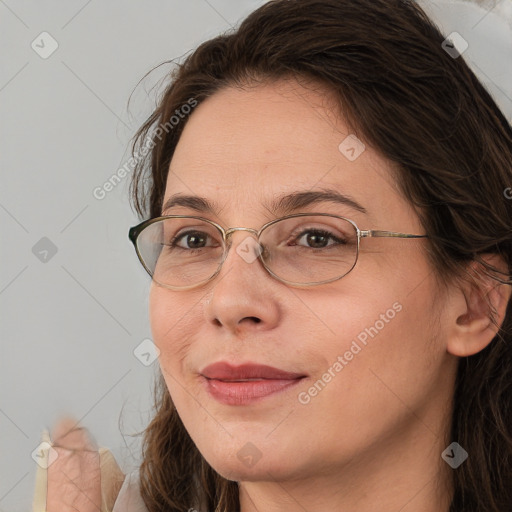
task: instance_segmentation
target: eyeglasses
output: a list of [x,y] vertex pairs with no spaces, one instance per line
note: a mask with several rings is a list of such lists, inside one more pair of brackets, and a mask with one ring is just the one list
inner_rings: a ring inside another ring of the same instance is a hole
[[428,238],[428,235],[419,235],[377,230],[360,230],[353,221],[343,217],[321,213],[298,213],[268,222],[258,231],[251,228],[238,227],[226,229],[211,220],[195,216],[171,215],[147,220],[129,229],[129,235],[141,263],[155,282],[164,287],[174,290],[184,290],[197,287],[213,279],[220,271],[230,248],[229,238],[235,231],[247,231],[253,233],[258,240],[248,237],[236,248],[237,253],[250,264],[258,258],[268,273],[278,280],[291,286],[303,287],[323,284],[335,281],[347,275],[355,267],[358,257],[361,238],[374,237],[415,238]]

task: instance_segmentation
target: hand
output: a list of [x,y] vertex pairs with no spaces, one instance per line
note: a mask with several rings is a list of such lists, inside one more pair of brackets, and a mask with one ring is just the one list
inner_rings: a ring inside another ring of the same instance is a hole
[[57,423],[51,434],[53,447],[58,453],[57,459],[48,467],[47,482],[47,512],[60,512],[64,511],[83,512],[99,512],[101,508],[101,477],[100,458],[97,444],[86,429],[82,427],[71,417],[65,417]]

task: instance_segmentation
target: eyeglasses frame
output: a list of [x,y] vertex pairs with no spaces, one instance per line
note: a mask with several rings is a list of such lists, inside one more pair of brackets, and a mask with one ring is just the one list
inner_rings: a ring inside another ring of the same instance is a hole
[[263,231],[275,223],[291,218],[305,216],[324,216],[337,218],[349,222],[355,229],[357,236],[357,243],[355,260],[351,268],[341,276],[331,279],[319,282],[305,283],[296,283],[282,279],[271,271],[265,263],[262,257],[262,251],[257,257],[260,261],[267,272],[279,281],[290,286],[299,287],[307,287],[330,283],[340,279],[344,277],[353,270],[358,260],[361,238],[378,237],[388,237],[409,239],[428,238],[428,235],[420,235],[381,230],[361,230],[354,221],[345,217],[326,213],[312,213],[298,213],[292,214],[267,222],[258,230],[252,228],[240,227],[234,227],[226,229],[219,224],[211,220],[200,216],[184,215],[171,215],[161,216],[146,220],[135,226],[129,228],[129,238],[135,248],[139,260],[146,271],[153,278],[153,274],[146,265],[140,253],[137,243],[138,237],[142,231],[150,225],[167,219],[176,218],[189,218],[204,221],[215,227],[222,235],[224,246],[223,256],[218,268],[209,278],[193,285],[185,287],[176,287],[157,282],[160,286],[177,291],[183,291],[196,288],[210,281],[219,274],[230,249],[229,238],[231,234],[237,231],[247,231],[253,233],[258,240],[260,246],[260,236]]

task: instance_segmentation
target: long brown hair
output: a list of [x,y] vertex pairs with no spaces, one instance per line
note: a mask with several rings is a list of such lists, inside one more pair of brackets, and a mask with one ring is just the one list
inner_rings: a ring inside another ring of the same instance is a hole
[[[465,271],[469,262],[480,261],[486,273],[498,281],[510,284],[512,249],[512,200],[507,200],[503,192],[512,185],[512,130],[503,114],[461,57],[453,58],[442,47],[444,36],[413,0],[273,0],[256,10],[234,30],[203,43],[169,74],[169,82],[154,111],[137,133],[131,150],[137,160],[131,188],[134,207],[142,218],[160,215],[169,165],[188,116],[180,116],[179,122],[170,121],[175,112],[187,112],[183,105],[201,102],[222,88],[289,78],[320,83],[338,99],[339,110],[354,134],[396,165],[398,184],[405,198],[415,207],[428,238],[428,254],[440,283],[467,278]],[[474,356],[459,359],[450,437],[464,447],[471,455],[453,474],[453,497],[450,512],[504,512],[512,509],[512,301],[500,330],[488,347]],[[144,433],[140,477],[142,496],[150,512],[182,512],[193,507],[220,512],[239,511],[238,483],[224,479],[205,461],[184,428],[160,372],[155,387],[155,415]],[[508,271],[501,273],[480,258],[484,254],[498,254],[506,261]]]

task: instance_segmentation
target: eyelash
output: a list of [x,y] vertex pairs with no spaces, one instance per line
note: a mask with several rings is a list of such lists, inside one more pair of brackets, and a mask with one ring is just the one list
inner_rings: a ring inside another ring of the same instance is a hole
[[[291,238],[295,240],[302,238],[306,233],[313,233],[318,234],[327,238],[333,240],[339,244],[346,245],[347,241],[335,236],[334,234],[328,231],[320,229],[310,228],[304,228],[298,235],[292,234]],[[323,247],[319,250],[324,249]],[[310,249],[315,249],[314,247]],[[330,244],[333,245],[335,244]]]
[[[291,239],[296,240],[301,238],[308,233],[314,233],[328,238],[335,241],[336,243],[345,245],[348,242],[336,236],[332,233],[326,230],[315,228],[304,228],[301,232],[296,234],[292,232]],[[188,248],[186,249],[178,246],[178,242],[187,236],[195,234],[205,234],[198,231],[190,231],[188,232],[181,233],[175,236],[168,245],[173,248],[180,248],[192,254],[196,252],[200,251],[205,248],[196,249],[192,248]],[[312,249],[321,250],[325,248],[309,248]],[[335,244],[331,244],[325,247],[329,247]],[[206,235],[208,238],[209,236],[207,233]],[[294,244],[298,246],[300,244]],[[304,245],[299,247],[305,247]]]

